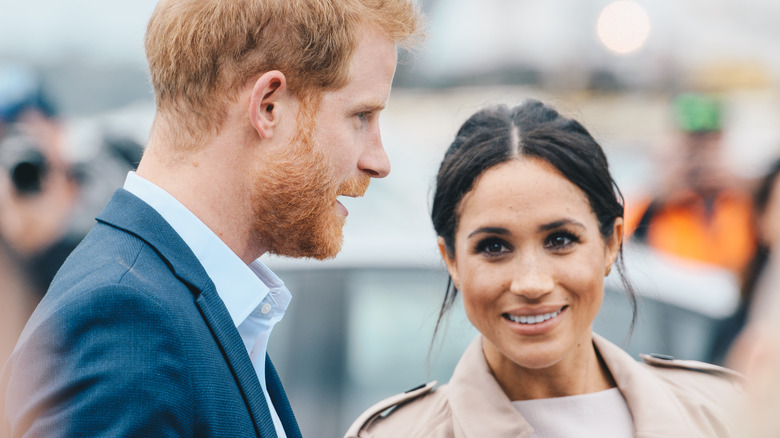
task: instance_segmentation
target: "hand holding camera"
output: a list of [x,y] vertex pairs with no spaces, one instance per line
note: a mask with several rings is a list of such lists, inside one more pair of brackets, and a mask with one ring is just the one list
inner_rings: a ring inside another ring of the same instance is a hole
[[51,156],[57,150],[43,141],[44,136],[37,136],[35,126],[14,125],[5,126],[0,143],[0,237],[13,251],[22,256],[34,254],[58,239],[63,233],[78,196],[78,186],[61,160]]
[[49,165],[38,142],[32,137],[17,130],[12,130],[0,140],[0,167],[8,174],[14,190],[21,196],[35,196],[41,192],[43,182],[46,177]]

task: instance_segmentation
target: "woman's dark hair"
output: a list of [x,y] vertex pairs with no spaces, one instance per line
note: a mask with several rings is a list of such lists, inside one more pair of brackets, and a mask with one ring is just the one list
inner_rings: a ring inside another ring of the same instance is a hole
[[[624,214],[623,197],[609,171],[607,159],[601,147],[579,122],[563,117],[555,110],[536,100],[529,100],[511,109],[502,105],[481,110],[470,117],[461,127],[443,159],[437,177],[431,215],[435,231],[444,241],[449,257],[455,257],[455,235],[458,225],[458,206],[465,194],[471,190],[478,177],[494,166],[523,157],[532,157],[546,161],[585,194],[598,221],[602,237],[606,239],[612,236],[615,220]],[[615,263],[633,310],[631,326],[632,331],[637,315],[636,293],[625,275],[621,246]],[[455,301],[457,291],[450,277],[434,331],[435,338],[444,315]]]

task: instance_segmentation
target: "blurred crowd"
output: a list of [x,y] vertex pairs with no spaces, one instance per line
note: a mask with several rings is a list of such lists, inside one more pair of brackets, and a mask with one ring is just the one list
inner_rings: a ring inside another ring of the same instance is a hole
[[91,227],[94,217],[113,191],[121,184],[123,176],[140,158],[142,147],[131,139],[106,136],[94,154],[74,160],[73,136],[69,136],[67,127],[37,71],[22,65],[0,63],[0,276],[3,280],[4,306],[0,306],[0,334],[0,362],[9,356],[26,320],[42,296],[62,263]]
[[[755,412],[765,421],[755,423],[769,425],[776,417],[777,403],[766,403],[780,394],[780,379],[775,371],[780,364],[780,261],[771,251],[780,245],[780,158],[766,167],[766,173],[747,178],[736,173],[724,152],[725,104],[714,95],[687,93],[676,96],[669,105],[676,132],[657,165],[656,177],[643,195],[627,199],[626,228],[632,242],[678,257],[728,270],[739,280],[739,303],[733,314],[719,322],[712,336],[708,361],[736,368],[763,385],[753,385]],[[130,139],[104,136],[96,153],[76,161],[68,151],[73,149],[67,128],[38,75],[27,67],[0,64],[0,271],[5,305],[0,307],[0,363],[9,356],[22,327],[63,261],[86,233],[99,209],[140,159],[142,146]],[[110,178],[105,176],[107,168],[112,169]]]
[[[724,143],[725,104],[716,95],[686,93],[675,96],[669,108],[674,128],[670,142],[658,156],[653,180],[644,197],[629,199],[626,213],[627,233],[634,242],[673,256],[726,270],[735,276],[739,285],[737,306],[732,315],[718,322],[706,360],[722,365],[734,340],[746,322],[749,310],[756,294],[756,285],[766,265],[770,249],[776,243],[780,203],[774,199],[780,196],[775,189],[780,163],[780,159],[767,168],[766,174],[749,177],[741,176],[729,161]],[[680,264],[680,269],[686,269],[686,264]]]
[[716,96],[690,93],[677,96],[671,106],[675,129],[673,145],[657,164],[655,186],[649,189],[647,198],[630,200],[626,214],[627,231],[632,241],[680,258],[715,266],[730,271],[738,280],[738,304],[732,314],[719,321],[711,338],[707,361],[735,369],[745,375],[749,403],[746,412],[734,413],[744,417],[742,437],[765,437],[776,436],[780,421],[780,377],[777,370],[780,365],[780,258],[776,256],[780,243],[780,156],[767,164],[765,173],[751,178],[740,177],[727,159],[723,142],[724,104]]

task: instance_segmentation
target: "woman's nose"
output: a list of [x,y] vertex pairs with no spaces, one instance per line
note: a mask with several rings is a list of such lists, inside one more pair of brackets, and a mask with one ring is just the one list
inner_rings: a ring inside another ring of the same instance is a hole
[[510,288],[510,292],[524,297],[530,300],[537,300],[554,290],[554,282],[553,277],[542,261],[537,257],[523,257],[514,267]]

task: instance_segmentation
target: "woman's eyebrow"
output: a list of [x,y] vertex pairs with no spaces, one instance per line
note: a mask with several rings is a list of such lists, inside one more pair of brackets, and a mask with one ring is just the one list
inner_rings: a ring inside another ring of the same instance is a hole
[[511,233],[507,229],[499,227],[482,227],[475,230],[468,235],[468,239],[475,235],[483,233],[488,234],[508,235]]
[[585,229],[586,227],[581,223],[575,220],[571,219],[563,219],[555,221],[539,226],[539,231],[547,231],[565,226],[566,225],[570,225]]
[[[581,223],[572,219],[562,219],[538,226],[539,231],[542,232],[547,231],[569,225],[585,229],[586,227]],[[506,228],[498,227],[480,227],[470,233],[467,237],[470,238],[478,234],[485,234],[508,235],[512,234]]]

